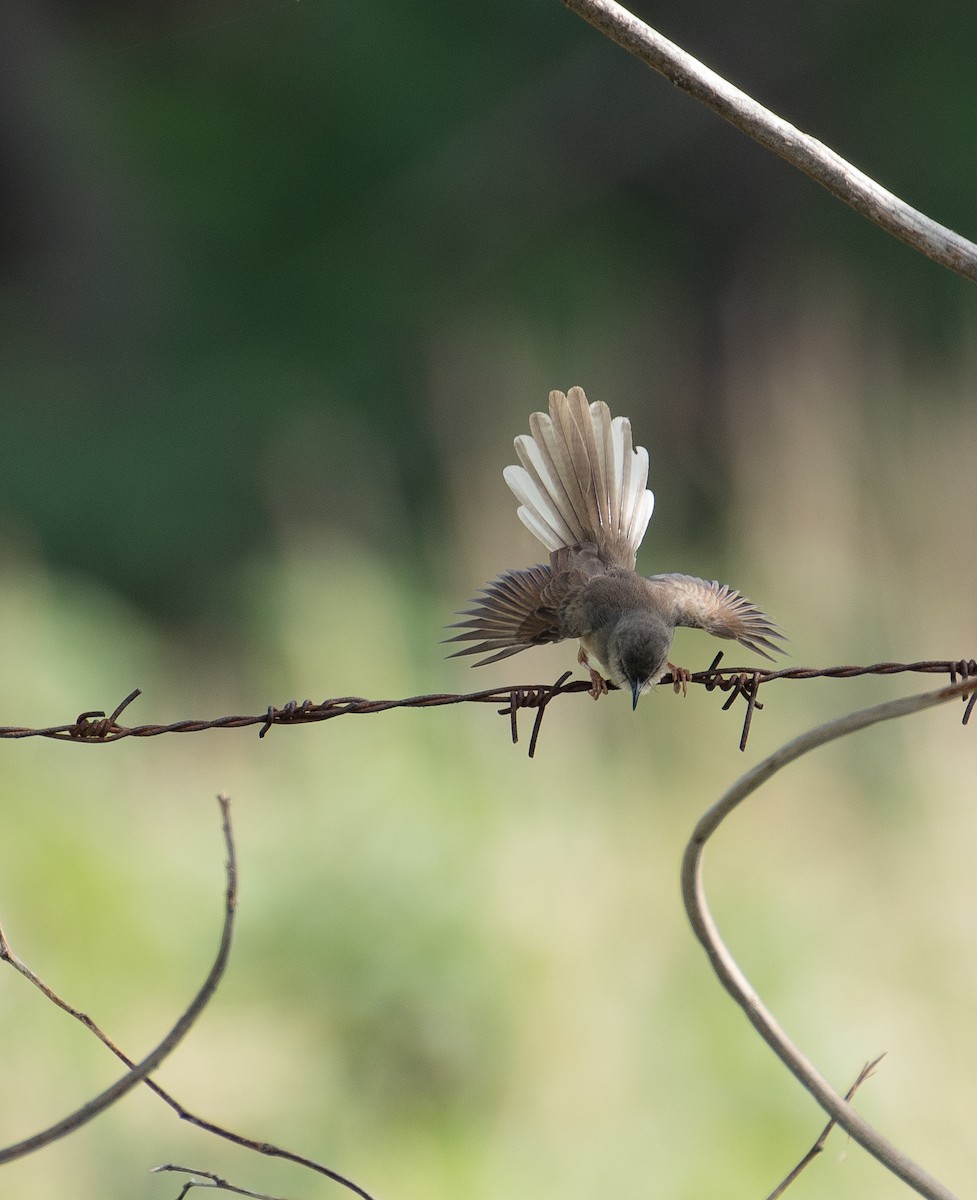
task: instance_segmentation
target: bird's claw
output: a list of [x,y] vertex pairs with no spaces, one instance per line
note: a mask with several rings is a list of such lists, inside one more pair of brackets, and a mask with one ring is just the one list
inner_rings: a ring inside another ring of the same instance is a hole
[[591,687],[589,693],[596,701],[603,695],[607,695],[609,690],[607,680],[591,666],[587,653],[581,644],[578,649],[577,662],[588,668],[591,679]]
[[591,688],[589,693],[595,700],[599,699],[602,695],[607,695],[609,690],[607,680],[597,671],[590,667],[589,669],[591,680]]
[[687,688],[688,684],[691,680],[691,672],[687,669],[667,663],[668,669],[671,673],[673,684],[673,689],[676,695],[680,692],[683,696],[687,696]]

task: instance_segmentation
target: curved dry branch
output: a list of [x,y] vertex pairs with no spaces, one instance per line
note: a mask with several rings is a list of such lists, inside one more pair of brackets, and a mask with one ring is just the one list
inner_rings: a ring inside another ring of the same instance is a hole
[[977,245],[915,209],[853,166],[823,143],[797,129],[741,91],[612,0],[563,0],[565,6],[766,148],[788,161],[873,223],[945,267],[977,282]]
[[702,879],[702,856],[708,839],[731,812],[780,769],[816,747],[886,720],[907,715],[959,698],[975,688],[972,680],[936,691],[904,697],[841,717],[807,732],[788,743],[741,777],[699,820],[684,853],[681,873],[683,898],[693,930],[704,947],[717,976],[768,1045],[839,1126],[900,1179],[930,1200],[955,1200],[952,1193],[883,1136],[838,1094],[807,1058],[793,1044],[764,1005],[721,938],[709,908]]
[[[113,1084],[80,1108],[49,1128],[0,1150],[0,1165],[34,1152],[72,1132],[94,1118],[147,1078],[182,1040],[213,995],[225,971],[230,952],[236,903],[237,879],[236,857],[229,812],[229,799],[223,795],[217,798],[221,809],[223,834],[227,853],[224,919],[219,948],[213,965],[198,993],[170,1031],[151,1053]],[[0,947],[0,956],[20,969],[4,939]],[[27,977],[37,981],[29,972]]]

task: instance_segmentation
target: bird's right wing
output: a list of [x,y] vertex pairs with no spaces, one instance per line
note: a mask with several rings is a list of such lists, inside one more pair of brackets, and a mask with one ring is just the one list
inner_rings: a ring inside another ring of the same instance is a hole
[[646,583],[664,612],[668,612],[675,625],[699,628],[720,638],[736,640],[742,645],[768,659],[782,650],[776,643],[783,640],[783,635],[767,614],[742,594],[726,585],[681,574],[665,574],[647,578]]

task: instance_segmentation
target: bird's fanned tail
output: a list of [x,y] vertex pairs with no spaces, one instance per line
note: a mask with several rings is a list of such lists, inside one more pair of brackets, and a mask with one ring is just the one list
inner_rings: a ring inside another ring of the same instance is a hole
[[503,475],[520,504],[518,515],[525,525],[551,552],[580,543],[594,543],[613,564],[633,568],[636,552],[652,515],[654,496],[647,488],[648,454],[643,447],[633,448],[630,421],[623,417],[612,418],[604,402],[588,403],[582,388],[574,387],[566,394],[556,391],[550,393],[549,415],[535,412],[530,419],[531,434],[517,437],[514,444],[522,466],[507,466]]

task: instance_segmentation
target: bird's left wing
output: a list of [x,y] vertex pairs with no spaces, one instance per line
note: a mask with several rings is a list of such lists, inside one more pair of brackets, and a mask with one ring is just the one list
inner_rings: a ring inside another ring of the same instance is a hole
[[768,659],[781,650],[777,643],[784,637],[768,616],[750,600],[727,585],[681,574],[667,574],[648,577],[645,582],[664,612],[668,612],[676,625],[700,628],[718,637],[737,641],[742,645]]

